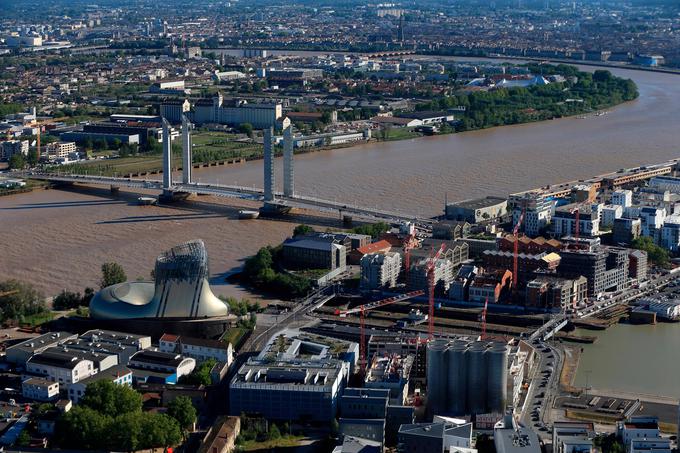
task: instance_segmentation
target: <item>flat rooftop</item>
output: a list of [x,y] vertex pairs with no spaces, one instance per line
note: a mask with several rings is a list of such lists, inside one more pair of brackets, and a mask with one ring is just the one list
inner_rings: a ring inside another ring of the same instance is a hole
[[494,196],[488,196],[483,198],[469,199],[458,202],[448,203],[447,206],[449,206],[472,210],[490,207],[503,203],[507,202],[507,199],[505,198]]

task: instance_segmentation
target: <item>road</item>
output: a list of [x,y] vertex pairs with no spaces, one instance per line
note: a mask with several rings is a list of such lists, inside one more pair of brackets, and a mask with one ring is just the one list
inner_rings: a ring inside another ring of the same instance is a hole
[[[262,331],[253,333],[241,348],[241,352],[259,352],[264,346],[269,338],[276,332],[291,326],[308,317],[306,316],[320,305],[334,296],[334,287],[330,286],[319,289],[304,299],[297,301],[294,308],[277,317],[276,321]],[[312,322],[311,317],[306,320]]]
[[521,424],[526,427],[530,427],[538,432],[539,436],[543,438],[550,437],[549,425],[553,422],[550,413],[554,398],[559,395],[559,370],[563,361],[563,351],[548,342],[537,339],[531,343],[537,354],[537,360],[531,374],[531,382],[527,392],[525,403],[519,417]]

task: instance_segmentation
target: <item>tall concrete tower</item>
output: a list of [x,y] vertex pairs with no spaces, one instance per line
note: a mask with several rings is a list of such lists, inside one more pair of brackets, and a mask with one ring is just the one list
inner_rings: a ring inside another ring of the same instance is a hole
[[192,146],[191,131],[192,125],[187,119],[186,115],[182,115],[182,157],[183,155],[182,166],[183,170],[182,175],[182,182],[185,184],[190,184],[192,180]]
[[273,190],[275,182],[274,167],[274,154],[272,144],[272,139],[273,131],[271,127],[264,130],[264,202],[271,201],[274,199],[274,190]]
[[290,125],[284,129],[284,195],[291,198],[294,194],[294,166],[293,139],[292,126]]
[[162,139],[163,137],[163,189],[168,190],[172,184],[172,150],[170,134],[170,124],[164,117],[162,121],[163,125]]

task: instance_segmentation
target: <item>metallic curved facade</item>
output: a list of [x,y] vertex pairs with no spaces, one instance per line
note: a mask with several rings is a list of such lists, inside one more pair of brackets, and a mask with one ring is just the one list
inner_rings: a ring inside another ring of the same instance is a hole
[[428,408],[430,415],[451,415],[456,416],[496,412],[503,413],[507,402],[508,359],[509,349],[507,344],[496,342],[455,340],[451,342],[440,339],[432,342],[428,345],[427,356]]
[[455,340],[447,352],[448,368],[448,381],[447,394],[448,413],[453,414],[464,414],[466,407],[467,383],[466,366],[467,342],[460,340]]
[[485,349],[486,344],[481,342],[473,342],[467,352],[467,406],[468,412],[475,414],[484,413],[486,408],[487,378]]
[[207,254],[203,240],[194,240],[179,245],[162,254],[157,258],[155,268],[155,282],[126,282],[105,288],[96,294],[90,303],[90,317],[97,319],[167,318],[198,318],[222,316],[228,315],[228,306],[213,294],[208,282],[209,274]]
[[489,412],[504,413],[507,399],[508,360],[508,349],[507,345],[500,343],[493,343],[486,353],[487,359],[487,408]]
[[448,370],[446,357],[447,351],[446,351],[448,343],[446,340],[437,339],[429,343],[427,349],[427,361],[428,409],[431,414],[439,414],[446,410],[447,392],[447,387],[446,374]]

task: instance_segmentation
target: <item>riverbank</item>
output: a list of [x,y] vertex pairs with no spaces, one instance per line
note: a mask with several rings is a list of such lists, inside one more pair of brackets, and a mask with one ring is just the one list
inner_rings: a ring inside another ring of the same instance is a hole
[[[602,331],[586,331],[598,338],[594,344],[583,345],[577,371],[572,384],[578,388],[590,387],[607,394],[647,395],[654,397],[676,399],[680,393],[680,387],[673,377],[680,374],[680,362],[675,360],[677,347],[680,342],[680,328],[679,324],[663,323],[652,325],[636,325],[621,323]],[[576,333],[584,333],[581,329]]]

